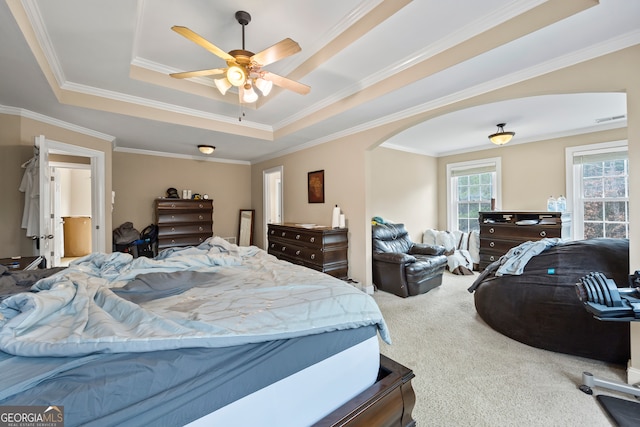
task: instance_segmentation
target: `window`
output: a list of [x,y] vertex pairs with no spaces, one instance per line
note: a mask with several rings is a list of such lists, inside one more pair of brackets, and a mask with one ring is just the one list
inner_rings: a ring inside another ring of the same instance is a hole
[[480,161],[451,164],[447,165],[448,189],[448,229],[452,231],[456,230],[467,232],[474,230],[479,230],[478,213],[482,211],[488,211],[492,209],[492,203],[496,209],[499,196],[498,185],[500,172],[500,158],[493,158]]
[[571,170],[573,178],[567,181],[572,183],[574,220],[574,239],[583,239],[603,237],[614,238],[628,238],[629,232],[629,197],[628,160],[626,143],[597,144],[590,147],[577,147],[573,149],[567,149],[568,155],[567,160],[572,162]]

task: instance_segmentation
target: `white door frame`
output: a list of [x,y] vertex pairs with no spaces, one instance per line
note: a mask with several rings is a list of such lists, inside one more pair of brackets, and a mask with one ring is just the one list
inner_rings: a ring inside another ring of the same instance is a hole
[[[45,154],[40,150],[40,156],[47,160],[47,169],[48,167],[48,154],[59,154],[90,158],[91,175],[92,179],[91,188],[92,234],[92,252],[106,252],[105,225],[105,198],[106,190],[105,153],[101,151],[73,145],[47,139],[44,145],[45,135],[36,136],[36,146],[40,147],[45,146]],[[41,178],[44,179],[46,174],[41,172]],[[44,230],[40,230],[41,237]],[[40,198],[44,197],[41,193]]]
[[[265,250],[267,250],[268,234],[268,223],[275,221],[277,222],[281,222],[284,216],[283,207],[283,184],[284,180],[283,175],[283,166],[278,166],[263,170],[263,245]],[[275,195],[270,184],[272,176],[279,176],[280,180],[280,184],[275,190],[277,193]],[[277,213],[275,219],[271,218],[270,215],[272,208],[275,208]]]

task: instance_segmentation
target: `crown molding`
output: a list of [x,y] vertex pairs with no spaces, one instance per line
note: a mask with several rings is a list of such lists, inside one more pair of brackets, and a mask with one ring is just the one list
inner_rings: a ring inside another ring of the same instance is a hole
[[0,114],[4,114],[20,116],[20,117],[34,120],[68,130],[103,140],[113,144],[116,138],[110,135],[80,126],[25,109],[15,107],[0,105]]
[[212,157],[205,157],[193,155],[176,154],[150,150],[137,149],[120,147],[116,147],[113,151],[116,152],[145,155],[149,156],[166,157],[174,159],[195,160],[229,164],[248,165],[252,164],[248,161],[232,160]]

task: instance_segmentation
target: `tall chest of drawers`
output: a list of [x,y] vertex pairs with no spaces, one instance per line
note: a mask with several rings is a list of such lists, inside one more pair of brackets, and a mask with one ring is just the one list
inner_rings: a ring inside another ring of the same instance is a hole
[[213,200],[163,199],[156,199],[154,203],[156,223],[158,227],[158,251],[170,247],[197,246],[213,235]]
[[571,215],[567,213],[556,212],[500,211],[479,212],[480,234],[480,270],[484,270],[488,265],[497,260],[510,249],[527,241],[535,241],[544,238],[561,238],[566,239],[570,238]]
[[327,227],[320,227],[308,228],[293,224],[282,223],[284,224],[268,224],[268,253],[273,255],[280,259],[296,264],[305,266],[331,275],[338,278],[346,279],[348,275],[348,229],[344,228],[334,229]]

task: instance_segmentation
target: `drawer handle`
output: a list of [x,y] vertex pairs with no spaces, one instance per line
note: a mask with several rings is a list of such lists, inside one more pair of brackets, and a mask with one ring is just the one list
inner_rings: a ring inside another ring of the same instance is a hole
[[281,235],[283,238],[286,234],[286,232],[282,232]]
[[489,243],[489,246],[493,248],[495,245],[495,244],[493,241]]
[[300,238],[300,236],[298,233],[295,238],[297,240],[301,239]]
[[494,233],[495,232],[494,228],[490,228],[489,231],[489,233]]
[[172,227],[171,230],[173,232],[175,232],[175,227]]
[[489,260],[490,258],[490,261],[494,261],[495,260],[494,256],[490,256]]
[[201,226],[199,226],[199,231],[203,231],[203,227]]
[[312,243],[315,241],[315,237],[311,237],[310,240],[311,244]]
[[199,208],[203,208],[204,207],[203,204],[199,204]]
[[284,251],[282,252],[286,251],[286,246],[283,246],[281,249],[281,251]]
[[269,246],[272,248],[276,247],[275,246],[275,243],[273,243]]
[[302,251],[298,250],[297,250],[295,254],[298,255],[300,255],[300,252]]
[[173,215],[170,217],[173,219],[175,219],[175,216]]
[[313,259],[311,260],[315,259],[315,254],[311,254],[310,259]]
[[173,208],[177,207],[176,206],[175,203],[172,203],[171,206]]
[[275,230],[271,230],[270,233],[272,236],[275,232]]
[[201,236],[199,239],[199,242],[203,242],[203,238]]
[[547,233],[545,233],[547,232],[543,230],[539,233],[541,237],[545,237]]
[[173,239],[172,238],[171,243],[175,243],[175,239]]
[[199,219],[202,220],[203,218],[203,216],[201,215],[199,215]]

